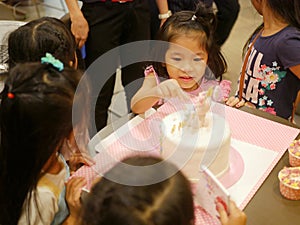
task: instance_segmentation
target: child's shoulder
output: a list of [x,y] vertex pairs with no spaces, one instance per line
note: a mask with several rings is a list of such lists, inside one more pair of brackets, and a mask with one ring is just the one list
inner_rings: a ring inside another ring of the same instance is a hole
[[280,52],[285,54],[288,51],[292,51],[294,54],[296,50],[297,52],[300,45],[300,30],[295,27],[291,26],[287,26],[278,32],[274,34],[267,36],[262,36],[261,38],[257,39],[257,43],[255,43],[255,47],[259,49],[263,48],[264,49],[269,51],[273,51]]
[[300,41],[300,30],[297,28],[292,26],[288,26],[286,27],[274,35],[278,38],[278,39],[283,40],[295,39],[299,41]]
[[288,26],[273,36],[276,36],[274,41],[273,44],[276,48],[278,52],[282,52],[281,53],[286,55],[286,53],[299,56],[300,38],[300,30],[295,27],[289,26]]

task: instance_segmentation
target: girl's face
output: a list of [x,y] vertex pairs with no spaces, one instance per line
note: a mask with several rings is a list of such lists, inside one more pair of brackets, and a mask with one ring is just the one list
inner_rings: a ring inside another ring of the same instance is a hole
[[189,92],[197,89],[202,77],[204,75],[208,58],[208,54],[205,49],[200,47],[199,39],[186,36],[182,36],[177,38],[171,42],[170,46],[165,55],[166,68],[170,79],[174,79],[178,82],[182,89]]
[[262,1],[260,0],[251,0],[252,4],[256,10],[261,16],[262,14]]

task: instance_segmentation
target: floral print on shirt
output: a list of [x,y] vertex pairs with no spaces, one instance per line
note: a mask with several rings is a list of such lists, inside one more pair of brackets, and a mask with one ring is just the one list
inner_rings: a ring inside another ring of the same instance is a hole
[[262,78],[256,78],[260,80],[261,86],[261,87],[258,92],[259,92],[258,108],[261,110],[268,112],[272,114],[276,115],[276,111],[275,110],[273,106],[272,108],[273,102],[271,99],[270,100],[266,94],[265,96],[266,90],[271,90],[271,91],[276,89],[276,83],[280,82],[286,75],[286,71],[280,71],[280,67],[279,67],[277,62],[272,62],[272,67],[269,67],[265,65],[261,65],[259,72]]

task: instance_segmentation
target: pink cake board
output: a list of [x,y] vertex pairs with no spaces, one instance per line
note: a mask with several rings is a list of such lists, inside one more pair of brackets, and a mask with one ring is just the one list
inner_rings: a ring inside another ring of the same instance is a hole
[[[230,171],[219,179],[227,188],[230,194],[231,199],[235,201],[237,205],[239,205],[242,210],[251,199],[257,190],[269,173],[269,169],[278,154],[274,151],[257,146],[244,142],[232,138],[232,145],[238,154],[236,154],[235,152],[230,161],[230,166],[233,162],[233,156],[237,166],[232,167]],[[196,205],[195,210],[196,221],[196,225],[220,225],[221,223],[213,217],[204,211],[200,206]],[[235,170],[239,170],[239,167],[242,171],[242,173]],[[228,183],[231,187],[227,187]],[[229,181],[226,179],[228,177]]]
[[[238,168],[241,164],[241,160],[243,161],[243,165],[244,169],[242,174],[233,171],[234,176],[236,176],[235,174],[241,175],[238,180],[234,179],[234,184],[229,187],[228,190],[230,194],[232,199],[241,207],[239,208],[244,208],[248,202],[252,197],[252,192],[255,193],[257,189],[256,186],[260,181],[261,179],[265,179],[267,174],[265,174],[268,169],[274,160],[276,160],[278,153],[271,150],[244,142],[232,138],[232,145],[239,153],[241,158],[237,161],[239,165],[233,168],[233,170],[238,170]],[[228,179],[232,179],[231,177]]]
[[229,167],[228,171],[219,178],[218,178],[220,182],[224,185],[225,188],[229,188],[232,186],[240,179],[244,172],[244,163],[243,159],[241,155],[236,149],[231,146],[229,158]]
[[[239,181],[242,176],[244,172],[244,161],[241,155],[236,149],[231,146],[229,154],[229,165],[228,169],[225,173],[218,177],[217,178],[223,185],[226,189],[230,188],[232,186],[237,182]],[[190,179],[193,185],[199,182],[200,175],[199,177],[191,178]],[[199,167],[198,165],[194,165],[195,169]],[[197,191],[195,187],[193,187],[193,191]]]

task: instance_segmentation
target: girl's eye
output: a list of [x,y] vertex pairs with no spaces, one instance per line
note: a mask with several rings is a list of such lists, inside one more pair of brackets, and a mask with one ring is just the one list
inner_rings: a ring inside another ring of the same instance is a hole
[[181,58],[179,57],[172,57],[172,60],[177,61],[181,61]]
[[198,62],[202,61],[204,59],[200,58],[194,58],[193,61]]

